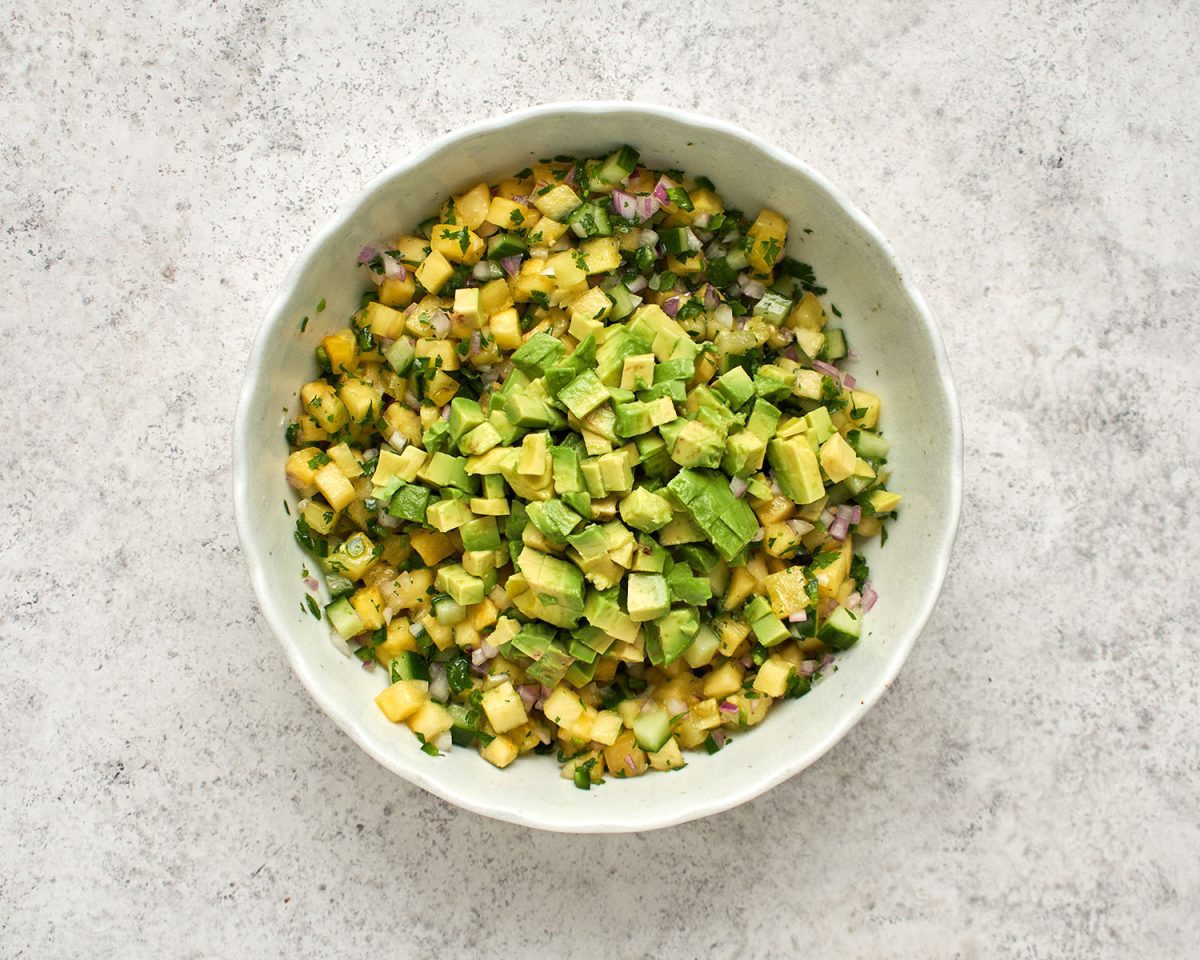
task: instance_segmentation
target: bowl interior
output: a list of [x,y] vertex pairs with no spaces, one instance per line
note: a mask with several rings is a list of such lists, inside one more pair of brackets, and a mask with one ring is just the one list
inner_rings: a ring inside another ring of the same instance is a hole
[[[560,831],[644,830],[701,816],[741,803],[806,766],[826,751],[867,710],[891,681],[929,613],[942,580],[957,521],[961,451],[957,409],[940,339],[918,295],[907,286],[888,248],[868,222],[828,185],[793,159],[733,128],[676,113],[621,104],[548,107],[470,128],[381,176],[312,243],[289,276],[260,332],[241,398],[235,440],[235,493],[239,528],[259,601],[298,675],[332,718],[378,760],[411,781],[461,806],[502,819]],[[413,227],[448,193],[515,171],[540,158],[562,153],[596,154],[626,142],[636,145],[648,163],[709,176],[726,202],[752,214],[765,205],[780,211],[791,224],[788,253],[810,264],[840,310],[855,359],[846,365],[863,387],[884,397],[883,427],[892,443],[893,488],[903,493],[902,520],[892,526],[886,548],[866,548],[880,599],[866,620],[863,640],[839,659],[840,668],[800,700],[780,704],[763,723],[714,756],[693,753],[688,767],[669,776],[651,775],[584,793],[562,778],[552,757],[526,758],[501,772],[464,748],[435,759],[421,753],[413,735],[388,723],[372,703],[385,681],[382,671],[360,670],[329,641],[328,628],[302,609],[305,556],[292,537],[293,521],[282,505],[294,499],[283,477],[284,425],[297,404],[295,390],[314,373],[312,351],[322,336],[345,325],[366,285],[353,265],[359,248]],[[318,315],[314,308],[323,297],[328,307]]]

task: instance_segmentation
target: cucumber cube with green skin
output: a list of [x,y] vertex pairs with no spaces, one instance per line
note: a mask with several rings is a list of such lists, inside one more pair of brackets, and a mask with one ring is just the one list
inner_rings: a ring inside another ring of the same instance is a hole
[[583,238],[599,236],[612,236],[612,229],[608,212],[597,204],[585,203],[574,210],[568,218],[567,223],[576,236]]
[[823,347],[819,352],[820,359],[829,362],[833,362],[846,356],[848,352],[844,331],[839,328],[828,328],[824,330],[825,340]]
[[582,419],[602,404],[608,401],[608,394],[605,386],[597,376],[590,371],[585,371],[560,390],[558,400],[575,416]]
[[614,406],[615,417],[614,430],[618,438],[630,438],[642,435],[655,428],[647,405],[639,401],[618,404]]
[[726,402],[730,409],[735,411],[755,396],[754,382],[744,367],[734,367],[716,380],[713,385],[713,390],[720,398]]
[[535,334],[513,353],[510,358],[514,366],[531,378],[543,377],[547,368],[557,363],[564,353],[564,348],[559,340],[548,334],[540,332]]
[[845,607],[838,606],[821,625],[818,632],[820,640],[835,649],[842,650],[847,649],[857,641],[861,634],[861,620]]
[[428,682],[430,678],[427,660],[415,651],[403,651],[390,661],[389,672],[393,680],[422,680]]
[[325,607],[325,615],[330,623],[341,638],[347,640],[365,631],[365,625],[347,598],[343,597],[332,602]]
[[690,240],[695,237],[687,227],[665,228],[659,231],[659,237],[665,251],[669,255],[679,254],[690,249]]
[[438,568],[435,580],[435,588],[447,594],[457,603],[465,607],[481,602],[486,593],[483,579],[468,574],[461,564],[451,564]]
[[613,187],[629,176],[636,167],[639,159],[639,152],[631,146],[626,145],[621,147],[608,156],[592,173],[592,179]]
[[656,629],[658,644],[661,650],[662,665],[668,665],[681,656],[697,636],[700,628],[699,616],[695,607],[674,608],[656,623]]
[[779,409],[765,399],[760,398],[755,400],[750,417],[745,428],[765,442],[769,441],[774,435],[782,415]]
[[606,291],[613,304],[610,314],[610,320],[615,321],[622,320],[631,314],[642,301],[641,297],[633,294],[624,284],[618,283]]
[[480,455],[497,446],[503,441],[501,435],[491,423],[486,421],[467,432],[458,442],[458,447],[461,453],[472,456]]
[[772,470],[775,481],[788,498],[801,505],[814,502],[824,496],[824,485],[821,475],[819,462],[805,438],[796,437],[786,440],[773,439],[769,442],[767,448],[767,458]]
[[525,671],[529,678],[548,687],[557,686],[563,679],[574,660],[564,645],[555,640]]
[[325,577],[326,586],[330,594],[331,598],[335,599],[352,594],[356,589],[355,582],[340,574],[333,572],[328,572]]
[[847,435],[847,441],[857,454],[863,458],[885,463],[891,444],[883,437],[876,433],[863,429],[853,429]]
[[415,356],[415,344],[412,338],[402,334],[385,352],[385,358],[390,366],[398,376],[405,376],[411,367]]
[[487,259],[496,261],[515,256],[522,256],[527,253],[529,248],[528,241],[523,237],[517,234],[507,233],[498,233],[488,239],[487,252]]
[[666,614],[670,608],[670,599],[666,578],[660,574],[648,573],[630,573],[627,578],[627,606],[630,619],[636,623],[654,620]]
[[756,371],[754,378],[754,385],[756,393],[768,400],[776,400],[785,398],[791,394],[794,381],[794,377],[782,368],[769,364],[765,364]]
[[458,603],[448,596],[440,596],[435,598],[432,604],[433,613],[438,623],[445,626],[452,626],[462,622],[466,617],[466,608]]
[[695,375],[695,360],[691,357],[679,357],[658,363],[654,368],[654,385],[674,381],[690,381]]
[[528,504],[527,511],[530,521],[552,543],[561,544],[567,542],[567,538],[581,522],[582,517],[559,499],[552,499],[545,501],[533,501]]
[[469,432],[483,423],[485,419],[484,415],[477,401],[463,397],[455,397],[450,403],[449,424],[450,440],[456,445]]
[[428,506],[426,513],[426,522],[435,529],[444,533],[460,528],[475,517],[466,503],[459,499],[442,499]]
[[430,489],[419,485],[402,483],[393,495],[388,507],[389,514],[395,517],[415,523],[426,524],[426,513],[431,497]]
[[791,299],[768,289],[756,304],[753,310],[753,316],[760,316],[768,322],[776,326],[782,323],[791,309],[793,303]]
[[670,718],[667,710],[663,707],[658,707],[653,709],[639,713],[634,721],[633,730],[637,745],[643,750],[650,752],[657,752],[671,739]]
[[500,548],[501,540],[497,523],[495,517],[485,516],[473,520],[463,525],[459,531],[462,541],[464,551],[493,551]]
[[627,525],[641,531],[649,533],[659,530],[672,520],[673,513],[671,504],[665,497],[638,486],[620,501],[619,506],[621,517]]
[[802,418],[806,428],[813,431],[818,445],[823,443],[831,437],[837,431],[832,422],[829,410],[824,406],[819,406],[808,413]]

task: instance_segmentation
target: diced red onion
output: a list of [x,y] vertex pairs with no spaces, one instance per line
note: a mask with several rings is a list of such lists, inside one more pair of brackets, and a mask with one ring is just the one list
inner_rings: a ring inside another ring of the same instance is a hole
[[525,195],[515,195],[510,199],[516,203],[525,206],[529,206],[530,202],[530,198]]
[[668,186],[674,185],[664,177],[661,177],[653,189],[652,195],[663,205],[667,204],[669,201]]
[[413,303],[409,304],[409,306],[405,308],[403,312],[406,317],[410,317],[417,311],[419,307],[418,303],[414,301]]
[[787,521],[787,525],[798,536],[802,537],[806,535],[814,529],[814,525],[800,518],[796,518]]
[[479,280],[489,280],[492,276],[492,265],[490,261],[484,260],[480,260],[472,269],[472,278]]
[[704,300],[705,306],[709,309],[715,309],[720,303],[720,299],[717,289],[710,284],[706,284],[704,290]]
[[485,640],[482,641],[480,649],[483,651],[485,658],[490,659],[494,658],[499,652],[498,648]]
[[638,275],[627,285],[627,289],[632,293],[637,293],[646,288],[648,284],[647,280],[644,276]]
[[754,665],[752,657],[748,655],[744,655],[740,660],[741,663],[744,668],[749,669]]
[[361,668],[365,671],[371,672],[375,670],[377,666],[377,662],[374,660],[369,660],[361,663]]
[[727,700],[723,700],[719,705],[720,712],[725,713],[737,713],[739,709],[737,705]]
[[471,656],[472,665],[478,667],[482,666],[490,659],[481,647],[472,651]]
[[653,700],[648,697],[640,704],[640,712],[645,713],[649,712],[655,708],[655,704]]
[[707,259],[717,259],[724,256],[726,252],[726,248],[718,241],[714,241],[703,251]]
[[831,538],[840,541],[844,541],[849,529],[849,521],[847,517],[837,516],[830,525],[828,531]]
[[805,677],[811,677],[818,668],[818,661],[814,660],[804,660],[800,666],[798,672]]
[[832,377],[836,380],[840,379],[841,375],[840,371],[835,367],[823,361],[817,360],[812,363],[813,368],[825,375]]
[[824,670],[828,666],[834,661],[834,657],[832,653],[826,653],[822,659],[820,665],[820,669]]
[[538,699],[540,692],[538,685],[523,684],[516,688],[520,696],[526,711],[530,711]]
[[389,444],[398,452],[402,451],[408,442],[408,439],[402,435],[398,431],[394,431],[387,439]]
[[311,591],[317,591],[319,588],[319,582],[313,577],[309,576],[304,579],[305,586]]
[[543,744],[548,744],[552,741],[549,732],[539,725],[536,729],[536,734],[539,740]]
[[434,747],[443,753],[449,752],[452,748],[453,744],[453,737],[451,731],[445,731],[434,740]]
[[406,390],[403,400],[406,406],[413,410],[418,410],[421,404],[411,390]]
[[443,339],[448,335],[450,328],[450,320],[447,314],[441,310],[436,310],[430,318],[430,323],[436,335],[439,339]]
[[763,541],[765,535],[764,527],[760,526],[755,534],[751,539],[750,543],[758,543]]
[[745,480],[739,477],[733,477],[729,482],[729,486],[731,491],[736,498],[741,498],[745,493],[747,489],[747,484]]
[[616,188],[612,192],[612,201],[617,214],[628,221],[632,221],[637,218],[638,209],[638,205],[634,196],[625,191]]
[[819,519],[820,523],[827,529],[834,519],[834,512],[827,508],[821,513]]
[[565,183],[570,186],[575,186],[576,167],[572,166],[569,170],[563,181]]
[[448,420],[450,416],[450,404],[446,403],[440,410],[440,418],[443,420]]
[[861,595],[859,592],[855,591],[848,596],[844,602],[845,607],[852,609],[861,606]]
[[310,502],[307,498],[300,500],[297,505],[298,512],[302,513],[306,509]]
[[863,612],[869,612],[875,604],[878,598],[878,595],[872,584],[869,581],[863,585],[862,590]]
[[521,257],[517,255],[501,259],[501,265],[505,272],[511,277],[516,276],[520,269]]
[[789,346],[782,351],[781,350],[781,355],[792,361],[797,361],[798,357],[794,347]]
[[846,389],[854,389],[856,385],[856,379],[847,372],[843,377],[843,383]]
[[414,638],[423,635],[426,631],[424,625],[420,623],[413,623],[410,628],[410,632]]
[[744,316],[736,320],[735,327],[738,330],[744,330],[747,325],[747,320]]
[[624,762],[628,769],[632,773],[636,773],[636,766],[634,761],[631,755],[627,754],[624,759]]
[[770,485],[771,492],[775,496],[782,496],[782,491],[777,482],[772,478]]
[[802,609],[792,613],[787,617],[788,621],[794,623],[801,623],[807,621],[808,617],[806,610]]
[[384,271],[384,277],[388,279],[394,279],[404,281],[407,277],[407,271],[404,265],[399,261],[385,253],[381,258]]
[[366,264],[373,260],[377,255],[377,251],[375,248],[368,246],[364,246],[360,251],[357,257],[357,262],[360,264]]
[[726,735],[724,731],[718,728],[712,731],[711,735],[718,748],[723,747],[726,741]]
[[857,504],[853,505],[845,505],[839,506],[837,513],[838,517],[844,517],[848,520],[850,524],[856,524],[860,522],[861,518],[861,507]]
[[825,604],[825,616],[829,616],[838,606],[838,601],[834,598],[831,597],[826,599]]
[[662,204],[658,197],[652,194],[640,195],[635,198],[638,206],[638,218],[643,221],[648,220],[661,209]]
[[469,355],[473,357],[479,354],[481,347],[481,337],[480,332],[477,330],[472,332],[469,344]]
[[680,299],[678,296],[669,298],[663,303],[662,308],[663,310],[668,316],[673,317],[677,314],[680,306]]
[[859,354],[855,351],[851,350],[846,353],[847,359],[851,360],[855,360],[859,359]]

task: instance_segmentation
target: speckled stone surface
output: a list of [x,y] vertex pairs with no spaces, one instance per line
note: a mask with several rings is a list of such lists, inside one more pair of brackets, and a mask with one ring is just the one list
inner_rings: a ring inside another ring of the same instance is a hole
[[[5,453],[0,498],[0,638],[0,953],[6,957],[149,956],[354,956],[1155,958],[1195,956],[1200,936],[1200,706],[1197,395],[1200,219],[1196,174],[1199,7],[1185,3],[746,4],[724,19],[715,5],[518,3],[66,4],[4,4],[0,65],[0,273]],[[537,101],[625,97],[697,110],[740,123],[809,161],[848,191],[893,241],[941,321],[963,402],[967,457],[963,523],[944,597],[894,689],[839,747],[804,774],[735,812],[651,835],[579,837],[538,834],[455,810],[386,773],[333,727],[292,676],[255,608],[233,528],[229,458],[231,416],[250,341],[278,282],[314,229],[382,167],[457,125]]]

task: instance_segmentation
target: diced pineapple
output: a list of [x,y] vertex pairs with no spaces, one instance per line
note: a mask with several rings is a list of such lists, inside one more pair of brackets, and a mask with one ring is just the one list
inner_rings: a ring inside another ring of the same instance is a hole
[[410,236],[402,236],[395,239],[392,244],[393,254],[398,255],[398,259],[407,265],[416,266],[430,253],[430,244],[424,237]]
[[497,279],[489,282],[479,289],[479,306],[483,314],[490,316],[513,306],[513,301],[508,284],[505,279]]
[[613,776],[620,778],[638,776],[645,772],[648,766],[646,754],[637,746],[633,732],[628,730],[619,736],[612,745],[605,747],[603,752],[606,766]]
[[901,500],[901,495],[890,491],[882,490],[876,490],[871,493],[868,498],[870,505],[876,514],[884,514],[892,512],[899,504]]
[[556,243],[568,229],[565,223],[550,217],[543,216],[532,227],[527,236],[531,244],[548,247]]
[[336,524],[339,514],[327,504],[314,497],[306,506],[303,515],[310,528],[317,533],[324,535],[329,533]]
[[410,537],[410,543],[427,566],[433,566],[456,551],[453,540],[444,533],[424,530],[415,530]]
[[427,744],[434,741],[442,734],[450,730],[453,725],[453,719],[446,707],[432,700],[427,700],[407,720],[407,724],[413,732],[422,736]]
[[579,698],[578,694],[562,686],[557,686],[545,700],[543,707],[543,714],[550,720],[560,726],[569,726],[575,723],[584,711],[584,707]]
[[592,722],[590,734],[591,740],[606,746],[611,746],[620,734],[622,729],[622,719],[617,713],[607,710],[603,710],[598,712]]
[[383,602],[380,589],[376,586],[360,588],[350,598],[350,602],[356,612],[363,623],[364,629],[373,631],[384,625],[382,608]]
[[754,690],[767,696],[780,699],[786,693],[788,681],[793,671],[793,665],[784,658],[773,653],[760,667],[753,685]]
[[394,278],[387,278],[382,281],[379,288],[379,302],[389,307],[407,307],[412,301],[415,294],[416,286],[415,279],[410,271],[404,279]]
[[369,302],[365,309],[366,324],[374,335],[391,339],[398,337],[403,330],[405,323],[405,317],[403,313],[379,302]]
[[793,556],[802,545],[802,537],[785,522],[767,523],[764,527],[764,550],[773,560]]
[[387,626],[386,639],[375,648],[375,654],[379,663],[384,666],[389,666],[391,660],[403,652],[410,651],[417,651],[419,648],[411,632],[409,620],[403,617],[395,617]]
[[733,610],[741,606],[754,592],[758,582],[746,566],[732,568],[730,578],[723,601],[723,609],[728,610]]
[[526,722],[528,718],[522,699],[508,680],[484,693],[482,699],[482,707],[492,728],[498,733],[504,733]]
[[342,574],[352,580],[360,579],[377,560],[374,544],[365,533],[357,532],[346,539],[325,561],[327,567]]
[[742,686],[744,671],[740,663],[734,660],[729,660],[715,668],[705,677],[702,689],[705,697],[719,698],[728,696],[740,690]]
[[881,408],[881,399],[876,395],[867,391],[853,390],[851,394],[851,402],[847,411],[853,425],[870,430],[876,428]]
[[421,440],[422,430],[418,415],[402,403],[396,402],[391,404],[385,409],[383,417],[389,428],[388,438],[395,434],[399,434],[408,443],[416,443]]
[[798,566],[790,566],[778,572],[772,573],[764,579],[764,586],[775,615],[782,619],[794,613],[806,609],[809,604],[809,598],[805,590],[806,578],[802,568]]
[[329,447],[325,452],[329,458],[338,468],[346,478],[351,480],[363,474],[361,463],[347,444],[343,442]]
[[375,701],[388,720],[394,723],[399,723],[415,713],[427,700],[428,682],[420,680],[401,680],[389,686],[377,696]]
[[486,214],[486,221],[506,231],[511,231],[524,228],[529,217],[530,210],[528,206],[505,197],[498,196],[492,199]]
[[788,227],[786,221],[780,214],[768,209],[762,209],[747,232],[753,240],[753,245],[747,255],[751,269],[760,274],[769,274],[782,255],[785,247]]
[[487,746],[480,748],[480,753],[483,758],[498,768],[504,768],[513,762],[518,754],[518,750],[513,741],[503,735],[497,735]]
[[435,579],[435,572],[430,569],[418,568],[413,570],[400,572],[392,586],[392,604],[402,609],[413,609],[428,598],[428,592]]
[[434,250],[424,259],[416,271],[416,279],[427,290],[431,293],[436,293],[442,288],[453,273],[453,267],[443,254],[438,251]]
[[514,350],[520,347],[522,342],[519,316],[514,308],[510,307],[492,314],[489,319],[489,326],[497,344],[502,348],[508,350]]
[[456,210],[462,221],[472,230],[476,230],[484,223],[490,208],[491,200],[491,194],[487,184],[481,182],[456,198]]
[[329,504],[334,510],[339,511],[345,508],[355,500],[355,490],[349,479],[342,472],[335,463],[329,462],[322,465],[316,472],[313,482]]
[[560,182],[544,192],[537,193],[533,198],[533,203],[542,214],[557,221],[563,221],[567,215],[577,208],[581,202],[580,198],[570,186]]
[[306,447],[295,451],[290,455],[286,463],[285,472],[288,481],[291,486],[302,491],[312,491],[315,487],[315,477],[319,459],[323,451],[316,447]]
[[451,401],[459,388],[459,381],[442,370],[438,370],[428,384],[426,389],[427,395],[430,401],[440,407]]
[[306,410],[323,428],[334,433],[347,423],[347,412],[345,407],[332,386],[324,380],[317,380],[306,384],[301,388],[300,395]]
[[617,269],[621,263],[619,243],[612,237],[597,237],[586,241],[580,245],[580,250],[586,263],[585,269],[588,274],[593,274],[609,272]]
[[659,751],[648,754],[650,766],[656,770],[665,771],[679,769],[687,765],[683,757],[676,739],[672,736]]

